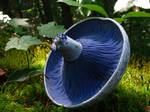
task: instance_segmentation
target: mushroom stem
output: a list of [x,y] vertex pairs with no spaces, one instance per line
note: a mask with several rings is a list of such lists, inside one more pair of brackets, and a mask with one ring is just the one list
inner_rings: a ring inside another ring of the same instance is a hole
[[55,38],[52,44],[52,50],[60,50],[60,52],[61,52],[63,56],[66,61],[73,61],[77,59],[80,55],[82,51],[82,47],[81,43],[80,43],[66,35],[67,34],[58,34]]

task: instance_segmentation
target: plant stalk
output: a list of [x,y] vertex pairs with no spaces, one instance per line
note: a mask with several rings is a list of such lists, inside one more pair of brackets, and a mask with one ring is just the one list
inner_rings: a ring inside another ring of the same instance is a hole
[[27,51],[26,50],[26,54],[27,64],[27,68],[30,69],[30,66],[29,59]]

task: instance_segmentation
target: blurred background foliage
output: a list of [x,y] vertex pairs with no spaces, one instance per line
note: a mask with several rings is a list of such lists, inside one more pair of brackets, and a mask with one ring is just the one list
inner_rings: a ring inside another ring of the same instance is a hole
[[[125,12],[118,12],[114,13],[114,6],[117,0],[58,0],[60,1],[52,0],[0,0],[0,9],[3,13],[8,15],[11,19],[7,22],[0,22],[0,111],[5,112],[74,112],[97,112],[101,111],[106,112],[139,112],[150,111],[150,42],[150,9],[145,9],[134,7]],[[129,65],[120,83],[115,91],[107,98],[103,101],[98,104],[93,106],[86,109],[69,110],[62,107],[58,107],[52,104],[49,100],[45,93],[44,89],[42,71],[47,57],[50,50],[50,46],[54,36],[59,32],[63,32],[72,25],[77,22],[85,18],[94,16],[99,17],[109,17],[114,19],[122,24],[128,34],[130,40],[131,48],[131,57]],[[14,44],[13,43],[24,40],[25,45]],[[21,37],[30,36],[29,40],[25,40]],[[30,43],[30,40],[34,38],[36,40],[32,43]],[[24,45],[28,49],[24,50]]]

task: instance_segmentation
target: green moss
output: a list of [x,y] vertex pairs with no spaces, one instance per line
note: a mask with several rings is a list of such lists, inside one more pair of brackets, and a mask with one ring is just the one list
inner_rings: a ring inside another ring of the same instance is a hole
[[0,104],[0,111],[2,110],[5,112],[101,112],[99,111],[108,112],[144,112],[144,107],[150,105],[150,88],[149,84],[150,80],[149,74],[150,74],[149,68],[150,70],[150,61],[145,62],[143,59],[143,67],[139,67],[139,63],[141,63],[141,61],[132,58],[131,62],[128,67],[126,71],[117,88],[113,93],[108,96],[102,101],[92,106],[85,109],[81,109],[74,110],[66,109],[62,107],[56,106],[50,101],[45,92],[44,86],[43,83],[43,77],[39,76],[22,83],[14,83],[16,82],[6,84],[6,85],[1,86],[0,99],[1,103]]
[[[0,67],[4,67],[9,69],[13,69],[26,68],[28,67],[28,63],[26,53],[25,51],[22,51],[13,49],[6,52],[5,51],[5,46],[8,41],[11,36],[12,38],[13,30],[11,27],[6,27],[6,28],[0,31]],[[50,49],[48,49],[50,48],[44,45],[40,45],[42,46],[34,46],[32,47],[27,51],[27,54],[29,58],[30,67],[36,66],[43,67],[46,59],[46,55],[47,55]]]
[[[7,67],[5,68],[13,69],[26,68],[28,67],[28,63],[26,53],[25,51],[15,50],[10,50],[7,52],[5,52],[5,56],[1,57],[0,62],[0,66]],[[43,67],[45,62],[47,53],[49,52],[49,48],[45,48],[45,49],[39,46],[32,48],[27,51],[27,54],[29,58],[29,61],[30,67],[36,66],[40,66]]]

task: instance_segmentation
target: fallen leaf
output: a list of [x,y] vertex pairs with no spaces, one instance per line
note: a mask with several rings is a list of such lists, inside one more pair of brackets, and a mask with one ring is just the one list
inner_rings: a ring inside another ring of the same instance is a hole
[[0,76],[6,75],[7,71],[5,69],[1,68],[0,69]]
[[150,112],[150,106],[145,106],[144,109],[146,112]]

